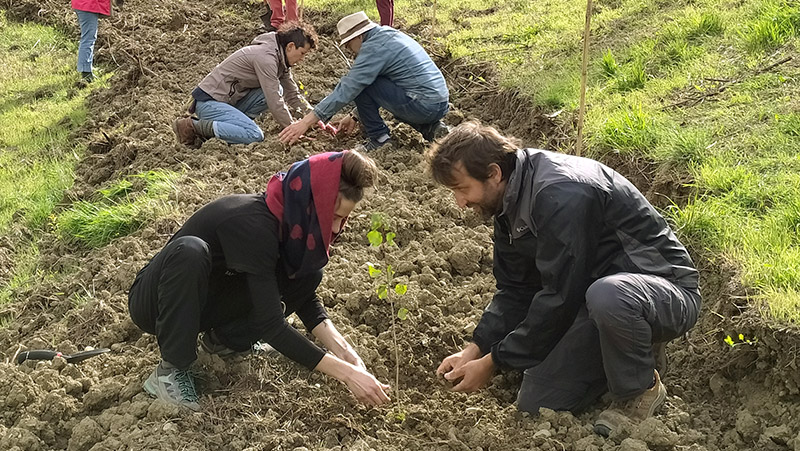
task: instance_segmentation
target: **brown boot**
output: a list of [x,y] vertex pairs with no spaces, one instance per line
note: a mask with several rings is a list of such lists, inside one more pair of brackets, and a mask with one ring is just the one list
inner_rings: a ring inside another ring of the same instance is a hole
[[635,398],[626,401],[614,403],[600,414],[594,425],[594,432],[607,438],[621,423],[628,422],[638,423],[650,417],[662,406],[665,401],[667,392],[665,387],[661,381],[658,372],[654,370],[654,374],[655,382],[654,386]]
[[190,147],[194,147],[196,135],[191,117],[186,117],[182,118],[179,118],[174,121],[172,126],[177,140],[179,143]]

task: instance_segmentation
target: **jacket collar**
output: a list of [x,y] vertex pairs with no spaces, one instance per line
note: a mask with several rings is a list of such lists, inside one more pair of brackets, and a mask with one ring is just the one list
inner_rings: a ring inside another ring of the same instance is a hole
[[518,149],[516,153],[516,160],[515,169],[509,177],[503,199],[503,209],[498,218],[506,218],[507,223],[510,228],[509,233],[515,240],[529,232],[536,236],[538,231],[532,219],[533,205],[533,198],[532,187],[535,168],[531,160],[534,149]]
[[517,203],[523,183],[526,162],[528,155],[523,149],[518,149],[516,152],[516,162],[515,167],[509,177],[503,198],[503,207],[502,212],[497,216],[507,216],[517,208]]

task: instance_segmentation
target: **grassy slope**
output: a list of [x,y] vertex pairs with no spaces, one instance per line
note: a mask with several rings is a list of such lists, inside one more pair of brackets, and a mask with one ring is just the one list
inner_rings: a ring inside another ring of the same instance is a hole
[[[800,102],[797,37],[800,32],[800,2],[771,0],[705,0],[672,2],[663,0],[602,0],[594,4],[587,126],[591,156],[598,157],[614,152],[650,159],[691,175],[697,194],[686,206],[668,211],[683,238],[710,259],[733,261],[741,267],[742,283],[757,290],[774,318],[800,323]],[[586,3],[563,0],[464,0],[410,0],[396,3],[396,16],[405,28],[419,24],[423,37],[435,38],[455,56],[472,61],[496,61],[503,85],[517,88],[536,103],[549,108],[575,110],[578,102],[581,40]],[[305,6],[340,16],[361,9],[377,20],[374,1],[309,0]],[[790,56],[793,60],[762,71]]]
[[[69,133],[86,118],[85,98],[89,90],[77,90],[74,85],[78,78],[74,69],[76,45],[64,36],[49,28],[31,24],[22,25],[10,22],[0,13],[0,117],[0,234],[7,235],[16,222],[34,231],[47,227],[53,210],[73,181],[73,169],[82,150],[69,140]],[[14,244],[14,266],[10,280],[4,280],[0,292],[0,304],[8,301],[12,290],[41,276],[36,269],[38,250],[33,241]]]

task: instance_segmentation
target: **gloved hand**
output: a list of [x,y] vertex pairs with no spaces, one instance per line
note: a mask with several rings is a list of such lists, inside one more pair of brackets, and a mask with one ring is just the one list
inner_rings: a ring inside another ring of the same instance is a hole
[[338,129],[333,125],[329,123],[325,123],[321,120],[317,122],[318,127],[322,130],[328,133],[332,136],[336,136],[337,132],[338,134]]

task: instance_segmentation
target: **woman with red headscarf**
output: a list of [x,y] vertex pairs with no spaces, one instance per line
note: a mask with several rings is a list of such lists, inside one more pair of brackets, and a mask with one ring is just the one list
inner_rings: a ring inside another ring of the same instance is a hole
[[[265,342],[292,360],[341,380],[360,401],[368,405],[378,405],[389,401],[388,388],[368,372],[359,356],[332,324],[316,294],[331,243],[342,230],[347,219],[367,187],[374,185],[378,170],[373,161],[354,151],[320,154],[292,165],[288,172],[274,175],[263,194],[226,196],[206,205],[192,215],[166,245],[138,274],[129,292],[129,308],[132,320],[144,331],[156,335],[162,359],[143,386],[148,393],[169,402],[199,410],[199,399],[189,367],[195,361],[198,333],[203,350],[223,355],[250,350],[257,341]],[[307,328],[332,353],[327,353],[296,330],[284,318],[295,312]]]

